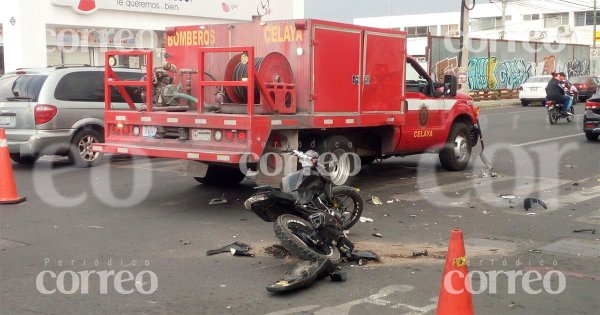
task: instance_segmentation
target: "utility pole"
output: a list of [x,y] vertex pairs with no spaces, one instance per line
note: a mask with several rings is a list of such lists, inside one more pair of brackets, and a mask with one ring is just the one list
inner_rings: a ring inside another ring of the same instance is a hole
[[[468,52],[469,44],[469,13],[470,11],[467,6],[467,0],[461,0],[461,5],[460,42],[461,51],[459,53],[459,72],[461,71],[465,72],[465,77],[468,77]],[[465,93],[468,93],[469,89],[468,85],[468,79],[466,79],[467,82],[462,82],[460,85],[460,90]]]
[[503,40],[505,36],[506,31],[506,9],[508,0],[502,0],[502,26],[500,35],[500,39]]
[[593,48],[596,48],[596,34],[597,28],[596,30],[597,14],[597,2],[598,1],[594,0],[593,11]]

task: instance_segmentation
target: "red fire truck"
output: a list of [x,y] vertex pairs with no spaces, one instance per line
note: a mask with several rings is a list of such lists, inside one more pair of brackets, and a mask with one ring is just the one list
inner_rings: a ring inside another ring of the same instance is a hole
[[[441,164],[446,170],[464,170],[469,162],[472,146],[476,145],[479,133],[477,126],[478,109],[468,95],[457,94],[457,79],[452,75],[445,76],[444,83],[434,82],[425,70],[406,53],[406,32],[309,19],[268,22],[254,21],[247,23],[219,25],[202,25],[167,28],[165,34],[165,64],[153,68],[151,51],[110,51],[106,53],[106,78],[105,144],[94,144],[93,149],[100,152],[181,159],[195,165],[193,175],[200,183],[228,185],[238,183],[246,176],[240,170],[240,163],[255,168],[267,152],[276,152],[282,148],[314,149],[320,153],[330,152],[337,157],[354,152],[364,165],[376,159],[438,151]],[[121,81],[113,70],[136,57],[147,73],[144,81]],[[334,181],[342,182],[357,165],[349,159],[340,159],[332,170]],[[112,108],[110,90],[118,90],[129,104],[129,108]]]

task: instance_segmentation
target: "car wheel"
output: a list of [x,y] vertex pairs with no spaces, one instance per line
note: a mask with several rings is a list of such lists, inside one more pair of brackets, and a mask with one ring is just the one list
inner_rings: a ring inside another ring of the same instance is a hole
[[20,153],[10,153],[9,155],[11,160],[16,163],[21,164],[32,164],[36,162],[39,157],[37,155],[31,156],[21,156]]
[[104,136],[97,131],[92,129],[84,129],[76,133],[70,145],[68,156],[72,163],[78,167],[88,167],[96,165],[102,158],[103,154],[99,152],[92,152],[92,146],[96,143],[100,143],[104,142]]
[[447,142],[444,148],[439,152],[439,159],[443,168],[449,171],[461,171],[466,168],[470,160],[472,149],[470,141],[469,142],[470,136],[468,125],[459,122],[453,125]]
[[590,141],[596,141],[598,139],[599,135],[600,134],[596,134],[590,131],[586,131],[585,134],[587,140]]
[[521,100],[522,107],[523,106],[529,106],[530,102],[526,100]]

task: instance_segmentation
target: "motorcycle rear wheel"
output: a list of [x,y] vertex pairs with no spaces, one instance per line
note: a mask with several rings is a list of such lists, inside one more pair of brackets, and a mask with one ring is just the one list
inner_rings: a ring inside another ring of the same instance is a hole
[[550,124],[556,124],[558,121],[558,115],[559,115],[555,109],[552,109],[552,110],[548,112],[548,116]]
[[342,215],[346,212],[349,212],[351,215],[350,219],[342,221],[342,229],[349,230],[360,218],[362,214],[364,206],[364,202],[361,195],[355,188],[347,186],[337,186],[333,188],[332,195],[333,202],[332,207]]
[[278,217],[274,224],[274,231],[282,246],[295,256],[304,260],[315,260],[330,259],[335,265],[341,261],[341,256],[339,250],[335,247],[331,245],[327,245],[317,246],[310,240],[308,236],[313,233],[314,229],[310,223],[296,216],[288,214],[285,214]]

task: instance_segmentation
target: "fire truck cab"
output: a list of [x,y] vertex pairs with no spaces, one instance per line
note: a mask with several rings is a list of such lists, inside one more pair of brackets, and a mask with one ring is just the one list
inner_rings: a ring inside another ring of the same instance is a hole
[[[434,82],[425,70],[406,53],[406,32],[307,19],[269,22],[254,21],[238,24],[168,27],[165,33],[166,64],[153,67],[151,51],[110,51],[106,53],[105,91],[118,90],[129,103],[129,110],[113,108],[107,95],[105,117],[105,143],[93,145],[93,149],[98,152],[163,157],[191,161],[190,173],[203,184],[229,185],[239,183],[244,177],[245,165],[251,169],[260,168],[261,158],[284,148],[313,149],[320,153],[331,152],[338,160],[332,171],[334,182],[341,184],[360,162],[339,158],[348,153],[355,153],[363,164],[382,158],[432,152],[437,152],[443,167],[448,170],[462,170],[466,168],[479,133],[477,126],[478,109],[469,96],[457,93],[457,78],[447,74],[443,83]],[[115,74],[116,67],[136,57],[146,72],[145,81],[123,81]],[[141,104],[130,101],[135,93],[146,102]],[[273,167],[270,159],[263,164]]]

